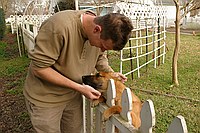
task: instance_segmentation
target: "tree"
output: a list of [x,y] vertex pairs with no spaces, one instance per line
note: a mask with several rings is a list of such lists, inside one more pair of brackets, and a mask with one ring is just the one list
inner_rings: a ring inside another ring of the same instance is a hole
[[[175,4],[176,8],[176,12],[175,29],[175,45],[173,57],[172,62],[172,83],[177,86],[179,85],[178,78],[177,69],[178,55],[180,47],[180,25],[181,19],[185,17],[189,12],[194,11],[200,9],[200,1],[198,0],[190,0],[183,3],[183,6],[181,6],[181,4],[180,0],[173,0]],[[181,12],[181,11],[184,11],[182,15]]]
[[[4,10],[5,15],[7,14],[8,10],[14,10],[14,8],[12,8],[12,0],[0,0],[0,8],[2,8]],[[12,9],[11,8],[12,8]]]
[[55,8],[54,12],[58,12],[64,10],[75,10],[75,1],[73,0],[66,0],[68,1],[64,0],[60,0],[62,1],[59,1]]
[[26,6],[27,5],[28,5],[29,0],[0,0],[0,8],[3,8],[5,14],[5,18],[9,17],[12,13],[12,15],[16,14],[14,13],[21,14],[23,13]]

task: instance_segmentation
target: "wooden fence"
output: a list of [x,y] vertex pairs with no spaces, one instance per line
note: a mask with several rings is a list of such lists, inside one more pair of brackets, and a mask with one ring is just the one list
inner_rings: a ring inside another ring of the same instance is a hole
[[[137,130],[132,124],[130,113],[132,109],[132,103],[131,90],[128,88],[125,89],[122,95],[122,99],[121,103],[122,107],[122,111],[121,114],[116,114],[112,116],[109,120],[104,123],[103,121],[102,123],[102,115],[105,110],[110,107],[114,105],[115,105],[114,100],[116,96],[116,92],[115,87],[114,80],[111,79],[108,86],[107,96],[106,100],[107,99],[106,103],[101,103],[95,108],[91,108],[91,103],[87,100],[84,97],[84,119],[84,128],[83,132],[86,133],[114,133],[115,131],[115,127],[119,128],[120,133],[135,133],[139,132],[144,133],[152,133],[155,125],[155,121],[156,117],[155,114],[154,105],[152,101],[150,100],[146,100],[143,104],[141,112],[141,127]],[[188,133],[187,128],[185,120],[181,115],[176,116],[173,121],[170,125],[168,129],[167,133]]]
[[9,19],[9,22],[11,26],[12,33],[17,33],[17,38],[19,51],[20,57],[22,54],[23,49],[27,49],[25,50],[29,51],[33,49],[34,49],[35,42],[34,40],[35,38],[38,33],[39,28],[43,21],[47,19],[47,18],[51,16],[52,15],[11,15]]

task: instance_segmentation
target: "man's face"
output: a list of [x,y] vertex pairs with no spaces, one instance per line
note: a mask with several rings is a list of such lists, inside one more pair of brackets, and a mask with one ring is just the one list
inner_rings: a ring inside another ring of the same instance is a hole
[[100,38],[90,40],[90,44],[93,46],[95,46],[101,49],[102,53],[103,52],[106,50],[112,50],[114,45],[111,39],[105,40],[104,40],[99,37]]
[[113,44],[111,39],[107,40],[100,39],[100,43],[101,41],[99,49],[100,47],[101,50],[103,52],[106,50],[112,50],[114,45],[115,44]]
[[114,44],[112,40],[111,39],[105,40],[100,37],[101,35],[102,30],[101,26],[97,25],[96,24],[92,32],[90,32],[92,33],[88,35],[88,38],[91,45],[96,47],[100,48],[103,53],[105,50],[112,50],[114,46]]

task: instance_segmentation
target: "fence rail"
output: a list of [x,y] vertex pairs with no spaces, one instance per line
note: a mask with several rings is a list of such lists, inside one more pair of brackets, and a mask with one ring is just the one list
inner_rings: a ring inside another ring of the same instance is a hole
[[[99,133],[103,133],[101,132],[110,133],[115,133],[115,129],[118,128],[118,130],[122,133],[139,133],[137,132],[144,133],[152,133],[153,129],[155,125],[156,117],[154,107],[152,100],[146,100],[143,104],[141,112],[141,126],[138,130],[132,125],[132,121],[131,119],[130,112],[132,109],[132,103],[131,90],[128,88],[125,89],[122,95],[122,104],[121,102],[122,108],[122,112],[119,114],[112,115],[111,118],[104,123],[102,120],[102,115],[104,111],[110,107],[115,105],[114,101],[113,103],[115,96],[116,98],[116,92],[115,87],[114,80],[110,79],[107,92],[107,98],[106,103],[100,103],[95,109],[90,107],[91,105],[90,101],[84,99],[84,104],[86,107],[84,111],[84,118],[85,116],[87,121],[84,121],[84,133],[94,133],[92,132]],[[168,129],[167,133],[187,133],[187,126],[184,118],[180,115],[176,116],[173,121],[170,125]]]
[[[125,75],[129,75],[131,74],[133,80],[133,73],[137,71],[137,77],[140,77],[141,70],[140,69],[152,62],[154,62],[153,68],[154,67],[155,68],[161,63],[161,59],[162,59],[162,63],[164,63],[166,51],[166,42],[165,44],[166,36],[166,32],[165,28],[166,22],[166,10],[162,5],[158,5],[138,4],[131,2],[117,2],[116,5],[115,12],[119,12],[122,14],[124,14],[131,19],[133,24],[134,28],[132,31],[132,35],[128,42],[126,46],[122,51],[121,49],[120,58],[120,72],[124,74]],[[128,65],[129,67],[130,65],[130,70],[125,70],[124,67]],[[126,55],[129,54],[129,56],[123,56]],[[144,62],[145,59],[145,64]]]

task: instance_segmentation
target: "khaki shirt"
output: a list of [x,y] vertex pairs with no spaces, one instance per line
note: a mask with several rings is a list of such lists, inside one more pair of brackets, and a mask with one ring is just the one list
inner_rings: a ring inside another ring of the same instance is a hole
[[70,88],[61,87],[41,79],[37,77],[32,73],[31,68],[38,69],[49,67],[51,67],[59,73],[76,82],[82,84],[82,76],[85,75],[90,74],[96,71],[113,71],[111,67],[108,65],[108,61],[105,54],[101,52],[100,48],[95,47],[90,45],[86,35],[83,30],[81,19],[81,15],[87,11],[75,11],[69,10],[59,12],[54,15],[46,20],[42,25],[35,40],[35,45],[34,50],[30,51],[29,56],[31,61],[27,77],[25,82],[24,93],[25,96],[29,101],[38,106],[44,106],[48,107],[57,106],[69,102],[75,101],[75,99],[80,99],[81,94],[78,92]]

